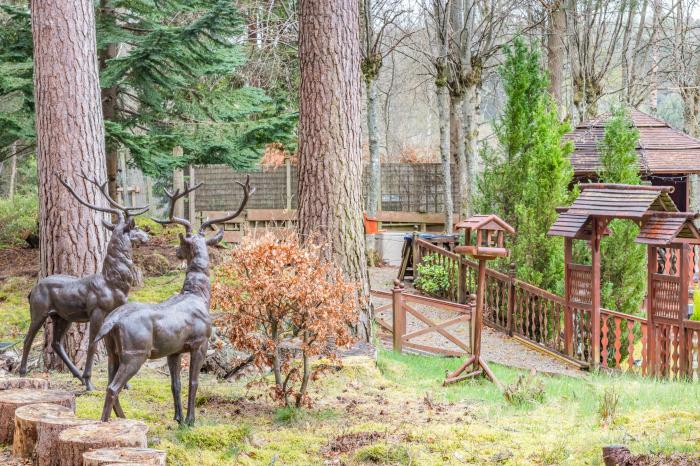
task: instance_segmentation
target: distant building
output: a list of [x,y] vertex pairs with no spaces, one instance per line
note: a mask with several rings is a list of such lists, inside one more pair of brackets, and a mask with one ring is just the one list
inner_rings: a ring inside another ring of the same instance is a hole
[[[673,186],[675,191],[670,195],[680,211],[700,211],[700,140],[689,136],[679,130],[672,128],[664,121],[633,108],[630,115],[634,125],[639,131],[639,139],[637,151],[640,173],[644,180],[655,186]],[[580,123],[573,131],[564,137],[574,142],[574,151],[571,156],[571,161],[574,172],[575,181],[580,182],[597,180],[597,173],[600,168],[600,158],[599,143],[603,140],[605,122],[610,118],[610,114],[606,114],[596,119]]]

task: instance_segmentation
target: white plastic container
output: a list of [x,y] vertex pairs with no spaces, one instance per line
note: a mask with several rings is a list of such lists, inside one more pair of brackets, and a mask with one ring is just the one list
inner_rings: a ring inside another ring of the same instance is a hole
[[404,236],[410,232],[380,232],[375,235],[375,246],[378,254],[381,261],[392,266],[400,266],[402,259],[402,253],[404,241]]

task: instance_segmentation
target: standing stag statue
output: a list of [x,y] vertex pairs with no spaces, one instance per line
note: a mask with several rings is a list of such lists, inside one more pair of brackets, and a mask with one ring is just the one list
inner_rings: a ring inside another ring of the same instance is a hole
[[[134,217],[147,211],[150,207],[125,207],[119,204],[108,195],[106,182],[101,184],[83,174],[82,178],[91,184],[95,185],[106,199],[111,207],[100,207],[83,200],[65,180],[57,176],[62,185],[83,205],[96,211],[111,214],[116,217],[116,224],[103,220],[102,225],[112,232],[100,273],[81,278],[68,275],[52,275],[40,280],[32,289],[29,296],[31,323],[24,341],[22,360],[19,369],[19,375],[26,375],[27,358],[36,333],[50,315],[53,327],[52,347],[73,375],[84,383],[88,391],[95,389],[90,380],[95,350],[95,337],[105,318],[111,311],[127,302],[128,293],[136,278],[132,255],[132,243],[144,243],[148,241],[148,234],[136,227]],[[61,339],[73,322],[90,322],[88,351],[82,376],[76,366],[68,357],[62,345]]]
[[102,421],[108,421],[112,410],[120,417],[125,417],[118,398],[122,389],[148,359],[167,358],[170,374],[175,413],[174,420],[182,424],[180,368],[182,353],[190,353],[189,384],[186,424],[193,425],[195,418],[194,410],[199,373],[205,358],[211,333],[209,260],[207,247],[219,243],[223,237],[223,226],[219,227],[215,234],[208,239],[205,235],[208,229],[239,216],[252,193],[248,178],[244,184],[238,183],[243,189],[243,199],[237,211],[225,217],[204,221],[197,233],[193,233],[193,228],[189,221],[174,216],[175,202],[200,186],[189,187],[183,191],[166,192],[170,202],[168,220],[156,220],[162,224],[179,224],[185,228],[186,235],[179,234],[180,243],[177,252],[177,257],[187,261],[186,277],[180,293],[159,304],[128,303],[115,310],[106,320],[95,340],[104,338],[108,353],[108,371],[109,381],[102,413]]

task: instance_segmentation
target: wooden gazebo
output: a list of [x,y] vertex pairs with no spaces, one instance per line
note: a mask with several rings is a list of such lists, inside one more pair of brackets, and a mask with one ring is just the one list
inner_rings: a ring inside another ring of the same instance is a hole
[[[700,193],[692,193],[689,175],[700,174],[700,140],[692,137],[672,127],[662,120],[635,109],[630,109],[629,113],[633,125],[639,132],[639,139],[636,151],[640,174],[644,180],[656,186],[672,186],[674,189],[670,196],[681,211],[690,210],[690,199]],[[597,182],[597,173],[601,167],[599,146],[604,134],[604,127],[611,114],[603,114],[595,119],[579,123],[565,138],[573,142],[574,150],[570,158],[576,182]]]
[[[561,236],[565,238],[565,301],[567,309],[564,326],[568,356],[574,355],[574,344],[585,345],[593,367],[597,368],[601,362],[600,245],[601,238],[609,232],[607,225],[612,219],[628,219],[640,225],[640,232],[635,241],[648,245],[647,348],[650,374],[666,374],[674,357],[682,368],[688,363],[681,359],[686,356],[685,345],[684,320],[687,316],[690,257],[690,244],[700,244],[700,234],[693,223],[696,213],[679,212],[670,196],[673,187],[605,184],[581,184],[582,192],[569,208],[559,208],[559,217],[549,231],[548,235]],[[574,239],[588,241],[591,249],[591,264],[574,264],[572,251]],[[572,338],[575,328],[589,337],[582,340]],[[658,260],[658,248],[664,248],[663,261]]]

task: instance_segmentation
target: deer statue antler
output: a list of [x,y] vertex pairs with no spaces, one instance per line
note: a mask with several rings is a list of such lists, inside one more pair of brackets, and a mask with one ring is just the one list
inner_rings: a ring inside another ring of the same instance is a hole
[[255,193],[255,188],[250,188],[250,176],[248,175],[244,184],[237,181],[235,183],[243,188],[243,199],[238,209],[233,213],[223,217],[212,219],[206,219],[202,224],[199,230],[199,234],[204,235],[207,228],[211,227],[216,224],[220,224],[230,220],[240,215],[244,209],[251,195]]
[[168,219],[163,220],[154,218],[152,219],[161,225],[176,224],[182,225],[186,230],[187,235],[191,235],[193,227],[191,223],[187,220],[174,215],[174,211],[177,200],[186,196],[200,187],[204,183],[200,183],[194,186],[190,185],[182,192],[178,189],[173,192],[166,189],[165,193],[169,200],[168,215]]
[[[90,203],[81,198],[68,183],[67,181],[62,178],[56,173],[55,175],[59,181],[73,196],[79,203],[91,209],[101,212],[112,214],[118,216],[122,221],[124,218],[124,212],[121,210],[115,208],[101,207]],[[102,191],[100,187],[102,186],[98,182],[91,180],[87,180],[89,181],[97,186]],[[102,185],[106,186],[106,182]]]
[[143,206],[127,207],[121,205],[114,200],[109,194],[107,190],[107,182],[101,183],[89,177],[82,171],[81,178],[96,186],[106,199],[111,206],[116,209],[122,211],[127,218],[142,214],[149,210],[150,206],[148,205]]

